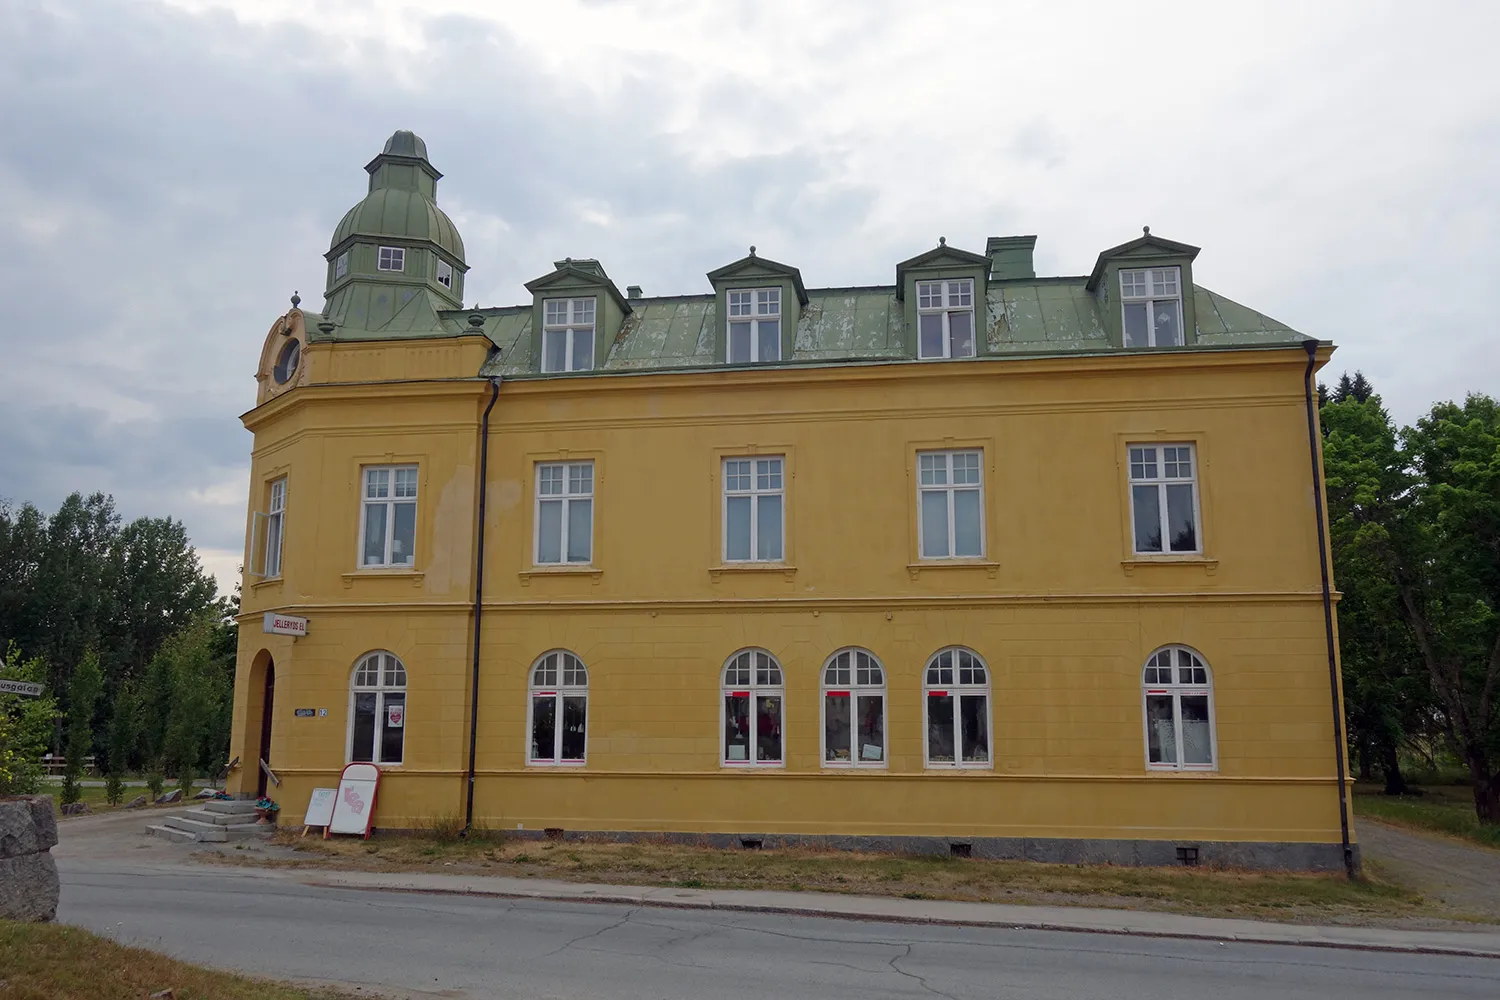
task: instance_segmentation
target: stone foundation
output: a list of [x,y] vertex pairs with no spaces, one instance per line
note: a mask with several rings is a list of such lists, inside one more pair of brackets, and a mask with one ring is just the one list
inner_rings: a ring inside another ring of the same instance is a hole
[[59,897],[59,880],[56,865],[49,849],[58,842],[56,819],[51,798],[43,796],[0,799],[0,919],[23,921],[49,921],[55,918]]

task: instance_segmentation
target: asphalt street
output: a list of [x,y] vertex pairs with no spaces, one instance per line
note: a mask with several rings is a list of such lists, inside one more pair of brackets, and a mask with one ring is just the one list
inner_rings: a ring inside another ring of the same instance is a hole
[[168,873],[116,863],[64,862],[60,920],[199,963],[277,978],[399,990],[406,995],[473,998],[816,998],[944,997],[1029,1000],[1299,1000],[1500,997],[1500,960],[1061,932],[911,925],[780,915],[684,910],[328,888],[216,871]]

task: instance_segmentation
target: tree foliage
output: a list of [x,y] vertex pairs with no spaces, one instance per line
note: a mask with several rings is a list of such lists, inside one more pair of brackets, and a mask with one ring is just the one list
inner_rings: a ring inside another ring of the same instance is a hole
[[68,694],[66,755],[62,799],[64,803],[76,802],[81,797],[80,782],[93,741],[93,716],[104,685],[97,654],[92,650],[87,650],[82,659],[72,672]]
[[[34,698],[0,692],[0,796],[34,794],[41,790],[43,777],[42,758],[50,739],[57,708],[55,699],[49,695]],[[38,658],[23,659],[19,647],[10,643],[0,663],[0,675],[8,679],[41,683],[45,681],[45,664]]]
[[1500,822],[1500,546],[1500,404],[1488,397],[1471,394],[1463,404],[1439,403],[1412,427],[1396,432],[1368,381],[1358,373],[1341,378],[1322,410],[1325,467],[1336,576],[1344,596],[1340,606],[1340,639],[1351,744],[1362,769],[1373,759],[1384,769],[1388,792],[1404,788],[1397,752],[1403,740],[1440,734],[1468,768],[1477,814],[1485,822]]

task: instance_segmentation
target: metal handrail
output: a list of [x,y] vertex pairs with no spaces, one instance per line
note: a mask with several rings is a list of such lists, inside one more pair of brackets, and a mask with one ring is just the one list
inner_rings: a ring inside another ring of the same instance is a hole
[[259,765],[261,769],[274,784],[279,787],[281,783],[281,779],[275,774],[265,760],[262,757],[259,761]]

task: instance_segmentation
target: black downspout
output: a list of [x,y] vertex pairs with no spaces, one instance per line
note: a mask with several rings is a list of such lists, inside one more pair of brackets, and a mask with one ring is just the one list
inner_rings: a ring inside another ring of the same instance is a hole
[[1304,377],[1311,465],[1319,548],[1323,606],[1325,625],[1328,669],[1333,717],[1337,783],[1338,787],[1343,857],[1347,875],[1352,881],[1356,874],[1349,829],[1343,715],[1339,692],[1327,538],[1324,513],[1321,468],[1318,451],[1319,425],[1314,399],[1315,393],[1313,378],[1318,341],[1310,339],[1303,342],[1309,359]]
[[500,379],[493,376],[490,380],[491,396],[481,419],[480,438],[479,485],[477,512],[476,569],[473,608],[473,647],[470,733],[467,768],[465,822],[462,835],[467,837],[472,827],[473,819],[477,737],[477,723],[480,671],[480,651],[485,541],[487,482],[488,432],[490,415],[497,400],[500,387]]

